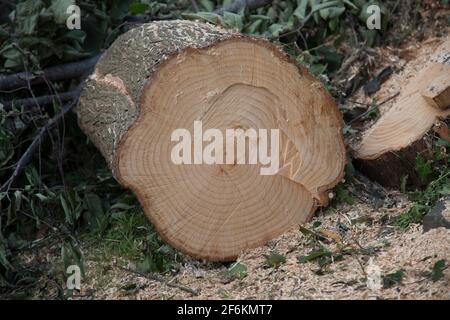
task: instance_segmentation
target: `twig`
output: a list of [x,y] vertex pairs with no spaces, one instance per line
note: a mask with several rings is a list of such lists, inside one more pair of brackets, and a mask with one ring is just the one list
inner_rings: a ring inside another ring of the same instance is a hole
[[47,95],[36,97],[7,101],[2,103],[4,110],[9,111],[11,110],[13,106],[28,108],[37,105],[45,105],[50,104],[56,102],[63,102],[78,98],[80,94],[81,87],[77,87],[75,90],[53,95]]
[[395,98],[401,93],[399,92],[398,92],[394,94],[378,104],[377,107],[379,107],[390,101]]
[[35,137],[30,145],[21,157],[18,162],[12,174],[8,180],[1,186],[0,192],[8,192],[11,185],[23,171],[28,164],[31,160],[36,150],[41,144],[43,140],[47,135],[49,131],[55,127],[73,107],[77,103],[78,99],[75,99],[70,103],[62,107],[60,112],[46,123],[39,131]]
[[381,102],[375,106],[368,109],[368,110],[349,121],[348,125],[350,125],[354,123],[356,121],[366,116],[371,112],[376,109],[395,98],[401,93],[399,92],[396,93],[389,97],[385,100]]
[[315,12],[316,11],[311,11],[305,18],[301,20],[300,24],[294,29],[280,34],[277,36],[271,37],[270,40],[278,39],[284,37],[285,37],[299,33],[313,15]]
[[23,72],[11,75],[0,75],[0,90],[3,91],[10,90],[27,85],[28,80],[30,85],[35,86],[33,85],[44,83],[46,79],[50,81],[57,81],[80,77],[89,72],[97,62],[100,56],[98,55],[85,60],[59,65],[43,70],[41,74],[34,74],[31,72]]
[[246,8],[250,10],[256,9],[260,7],[262,7],[268,4],[272,3],[272,0],[235,0],[235,1],[218,9],[217,9],[213,12],[222,16],[224,12],[238,13],[242,8]]
[[145,273],[136,270],[120,267],[119,267],[121,270],[139,275],[140,276],[151,280],[160,282],[170,287],[177,288],[183,291],[190,293],[195,296],[196,296],[200,295],[198,291],[188,287],[168,282],[167,280],[160,276],[155,274]]

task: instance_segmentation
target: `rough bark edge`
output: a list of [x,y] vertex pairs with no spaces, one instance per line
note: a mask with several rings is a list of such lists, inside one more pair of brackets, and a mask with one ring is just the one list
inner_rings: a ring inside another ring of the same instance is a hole
[[[210,24],[184,20],[174,20],[172,21],[160,21],[144,24],[121,35],[115,42],[102,56],[96,66],[94,73],[85,81],[80,97],[80,102],[77,108],[79,126],[91,137],[95,146],[99,149],[114,173],[113,160],[121,138],[138,116],[140,97],[146,81],[153,76],[155,72],[165,60],[191,46],[199,48],[212,45],[218,40],[230,38],[236,35],[235,32],[223,29]],[[90,112],[89,108],[82,106],[90,98],[90,94],[109,91],[111,101],[122,100],[122,105],[112,103],[118,112],[111,114],[111,103],[102,105],[105,112]],[[142,68],[137,68],[135,72],[130,74],[124,66],[133,67],[138,63],[143,64]],[[121,118],[125,111],[128,116],[120,121],[114,121],[114,117]],[[99,117],[94,123],[86,121],[93,116]],[[113,132],[104,132],[112,129],[107,125],[113,125]],[[105,85],[103,90],[98,89],[101,85]],[[168,35],[174,36],[166,41]],[[150,51],[155,48],[155,53]],[[127,101],[123,102],[124,96]],[[162,45],[152,45],[162,43]]]
[[355,167],[369,177],[370,179],[375,181],[386,187],[393,188],[400,188],[403,177],[408,176],[406,183],[409,186],[425,186],[429,181],[427,180],[421,181],[415,169],[415,162],[418,154],[422,154],[426,160],[432,157],[432,135],[430,131],[428,133],[424,134],[422,138],[413,142],[408,146],[397,151],[390,151],[383,154],[379,157],[375,159],[354,159]]

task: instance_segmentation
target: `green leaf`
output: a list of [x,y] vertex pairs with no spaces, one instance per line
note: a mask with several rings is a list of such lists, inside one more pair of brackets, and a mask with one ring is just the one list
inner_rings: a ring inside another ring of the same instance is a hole
[[293,14],[295,16],[300,20],[302,20],[305,18],[306,14],[307,6],[308,4],[308,0],[300,0],[299,2],[298,0],[298,5]]
[[327,68],[327,66],[323,64],[314,64],[310,66],[310,72],[317,76],[323,74]]
[[419,178],[422,182],[425,182],[432,173],[432,167],[433,161],[431,160],[426,160],[423,156],[419,154],[416,158],[415,169],[416,173],[418,174]]
[[331,2],[327,2],[313,5],[312,8],[312,12],[316,12],[321,10],[327,8],[335,6],[340,5],[340,1],[329,1]]
[[299,230],[303,235],[308,236],[316,236],[316,233],[302,226],[301,227],[300,225]]
[[406,188],[408,177],[408,175],[405,175],[401,177],[400,191],[403,193],[406,193]]
[[67,12],[68,7],[72,5],[75,5],[75,0],[52,0],[52,5],[51,3],[50,9],[53,13],[55,22],[58,24],[62,24],[66,22],[67,18],[71,15]]
[[446,262],[443,258],[442,260],[437,261],[434,265],[431,272],[431,278],[433,282],[435,282],[443,278],[443,271],[445,267]]
[[336,31],[339,25],[339,20],[338,18],[334,18],[329,21],[328,25],[331,31],[334,32]]
[[0,55],[7,59],[16,60],[21,58],[22,56],[21,52],[15,47],[11,44],[9,44],[0,50]]
[[337,199],[339,202],[343,202],[347,204],[352,205],[354,204],[354,200],[353,198],[346,189],[342,185],[338,185],[336,188],[336,193]]
[[394,285],[398,285],[401,284],[402,281],[404,276],[404,271],[402,270],[398,270],[398,271],[386,275],[382,277],[383,282],[383,286],[385,289],[393,287]]
[[250,21],[258,21],[256,20],[270,21],[270,17],[269,17],[265,15],[250,15],[249,18]]
[[68,206],[67,203],[62,194],[61,193],[60,198],[61,205],[65,214],[65,219],[67,223],[71,224],[73,223],[71,211]]
[[39,17],[39,13],[44,6],[44,3],[40,0],[27,0],[17,4],[15,12],[14,12],[17,23],[16,30],[19,34],[23,34],[27,35],[32,34],[35,30],[38,23]]
[[348,0],[343,0],[344,3],[348,5],[353,9],[355,10],[359,10],[359,9],[355,4]]
[[338,17],[346,11],[345,7],[332,7],[324,9],[323,9],[319,12],[323,20],[330,20]]
[[200,5],[204,9],[208,12],[212,12],[214,9],[214,5],[212,1],[208,0],[198,0]]
[[439,146],[450,147],[450,141],[445,140],[441,138],[440,138],[436,141],[436,145]]
[[145,3],[136,2],[129,5],[128,11],[133,15],[142,14],[146,12],[149,8],[149,5]]
[[297,258],[299,263],[306,263],[317,259],[325,256],[327,257],[331,257],[331,252],[322,247],[321,249],[314,251],[313,251],[307,255],[301,255]]
[[74,46],[69,45],[65,45],[63,48],[64,59],[70,61],[68,60],[72,60],[82,58],[86,58],[91,56],[91,53],[87,52],[84,52],[82,48],[77,48]]
[[249,34],[256,34],[258,31],[263,21],[264,20],[261,19],[254,21],[247,27],[246,26],[245,32]]
[[243,279],[244,278],[247,276],[247,267],[243,264],[239,262],[236,262],[229,267],[227,271],[227,275],[231,278]]
[[78,247],[70,242],[65,242],[61,247],[61,255],[63,262],[65,270],[66,269],[71,265],[77,265],[80,269],[82,278],[83,277],[85,277],[85,271],[82,253]]
[[171,265],[171,263],[167,261],[161,253],[156,252],[155,254],[151,253],[147,254],[142,261],[137,264],[137,270],[144,273],[150,273],[155,272],[159,273],[162,272],[166,272],[170,269]]
[[270,28],[269,26],[268,30],[271,35],[271,36],[275,37],[279,36],[280,32],[283,31],[284,27],[282,24],[275,23],[275,24],[270,25]]
[[217,25],[221,25],[223,24],[221,16],[217,14],[210,12],[199,12],[195,13],[182,13],[182,16],[187,19],[194,20],[202,20]]
[[128,210],[132,209],[136,207],[135,205],[131,205],[124,203],[119,203],[121,202],[117,203],[113,205],[112,205],[110,209],[113,210],[117,209],[124,210]]
[[86,194],[84,200],[84,204],[86,208],[92,215],[96,216],[100,216],[104,215],[104,211],[102,205],[101,200],[96,194],[90,193],[91,194]]
[[265,257],[265,264],[270,267],[277,268],[282,264],[286,262],[286,258],[282,255],[276,252],[272,251],[269,255],[264,255]]
[[49,199],[48,197],[43,195],[40,193],[36,193],[35,195],[39,200],[44,201],[48,200]]
[[238,29],[240,31],[242,30],[243,26],[242,16],[234,13],[228,12],[224,12],[223,17],[223,23],[225,27]]
[[444,195],[450,195],[450,187],[449,185],[445,185],[447,186],[443,186],[439,191],[439,194]]
[[1,242],[0,244],[0,265],[3,267],[7,270],[12,270],[13,268],[9,261],[8,262],[7,256],[7,252],[5,247]]
[[72,39],[80,43],[80,44],[83,43],[86,37],[86,32],[82,30],[78,30],[74,29],[76,30],[71,30],[66,33],[65,36],[68,39]]

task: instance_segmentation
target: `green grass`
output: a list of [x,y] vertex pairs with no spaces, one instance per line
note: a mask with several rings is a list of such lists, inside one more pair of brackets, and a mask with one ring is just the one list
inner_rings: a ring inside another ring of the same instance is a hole
[[412,224],[422,223],[424,217],[440,197],[450,194],[450,169],[446,168],[445,170],[441,171],[437,179],[436,179],[429,184],[425,190],[410,193],[410,198],[414,201],[410,209],[394,219],[394,225],[403,229],[407,228]]

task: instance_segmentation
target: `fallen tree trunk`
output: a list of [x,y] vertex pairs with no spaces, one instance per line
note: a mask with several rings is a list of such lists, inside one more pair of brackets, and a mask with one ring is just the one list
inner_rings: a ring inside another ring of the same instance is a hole
[[445,120],[450,114],[450,38],[446,38],[433,52],[432,56],[421,56],[407,65],[404,71],[382,85],[387,89],[379,93],[380,101],[384,96],[397,92],[401,93],[386,106],[387,111],[371,126],[363,132],[361,141],[353,145],[353,154],[357,168],[372,179],[387,187],[398,188],[404,180],[410,186],[421,186],[427,183],[428,179],[420,173],[416,165],[419,155],[425,162],[433,159],[436,136],[448,140],[444,134],[448,131]]
[[[327,203],[329,189],[341,180],[345,163],[345,150],[342,137],[342,120],[334,101],[322,85],[278,48],[266,41],[244,36],[206,24],[189,21],[161,21],[140,26],[121,36],[100,59],[93,73],[85,83],[77,110],[80,126],[106,158],[117,180],[136,194],[146,214],[162,237],[176,248],[194,257],[225,261],[235,259],[242,250],[258,246],[309,219],[316,208]],[[263,163],[261,141],[266,141],[266,151],[280,161],[272,173],[261,174],[269,165],[267,161]],[[177,133],[191,134],[197,124],[192,140],[182,152],[174,152],[175,148],[189,139],[185,136],[177,142],[172,140]],[[250,129],[280,130],[279,140],[263,135],[253,136]],[[232,150],[226,143],[218,144],[220,138],[229,138],[229,129],[234,131]],[[243,139],[245,152],[240,154],[239,143],[234,146],[234,139]],[[259,148],[258,161],[253,162],[252,149],[256,144]],[[196,133],[200,122],[204,135]],[[197,148],[203,143],[208,144],[204,150]],[[182,157],[182,164],[173,158]],[[205,139],[208,132],[213,134]]]

